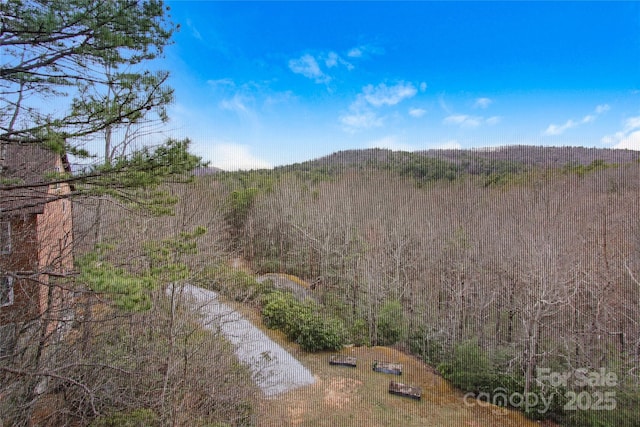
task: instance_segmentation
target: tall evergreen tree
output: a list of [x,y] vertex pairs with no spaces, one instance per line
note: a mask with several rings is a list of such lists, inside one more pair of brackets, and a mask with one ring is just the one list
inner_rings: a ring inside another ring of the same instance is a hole
[[[115,0],[104,2],[85,0],[8,0],[1,4],[0,50],[3,58],[0,68],[0,172],[3,165],[5,145],[10,143],[39,144],[63,153],[104,158],[104,163],[73,176],[59,176],[51,179],[72,180],[78,184],[76,193],[101,193],[105,191],[131,199],[132,193],[122,191],[156,184],[161,176],[180,174],[196,165],[198,159],[188,154],[188,141],[166,141],[159,149],[131,147],[132,128],[156,120],[166,120],[166,106],[173,100],[173,91],[166,85],[168,72],[149,70],[149,61],[160,57],[177,27],[169,21],[168,9],[161,0]],[[97,138],[104,140],[104,152],[88,152],[86,142]],[[123,130],[120,140],[114,141],[114,132]],[[115,180],[124,185],[116,185],[119,191],[112,191]],[[1,190],[11,190],[15,187],[5,186]],[[55,108],[50,108],[51,100],[55,102]],[[111,190],[104,190],[105,185],[111,186]]]

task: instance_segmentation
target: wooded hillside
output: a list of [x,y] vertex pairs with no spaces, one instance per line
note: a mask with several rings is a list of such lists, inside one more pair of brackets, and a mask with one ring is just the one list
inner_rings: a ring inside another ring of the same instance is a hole
[[[399,345],[425,358],[461,387],[478,392],[499,387],[527,392],[541,389],[536,377],[538,368],[564,371],[581,368],[614,370],[619,380],[617,411],[555,411],[554,418],[581,426],[606,418],[611,426],[629,420],[624,408],[637,401],[638,371],[640,360],[640,267],[639,248],[640,165],[636,162],[610,164],[611,159],[634,159],[631,152],[612,152],[607,161],[591,158],[589,149],[539,151],[539,159],[531,163],[563,168],[533,166],[505,171],[499,168],[508,158],[492,159],[494,168],[482,173],[428,174],[435,168],[449,167],[452,163],[430,160],[413,163],[425,169],[423,174],[408,173],[398,155],[415,162],[415,155],[377,151],[344,153],[326,158],[321,169],[309,164],[290,169],[217,175],[209,185],[224,185],[229,193],[228,223],[235,248],[257,271],[295,273],[310,282],[332,314],[341,317],[350,329],[350,339],[357,344]],[[573,152],[582,154],[575,162],[564,156]],[[326,168],[327,164],[355,165],[359,167]]]

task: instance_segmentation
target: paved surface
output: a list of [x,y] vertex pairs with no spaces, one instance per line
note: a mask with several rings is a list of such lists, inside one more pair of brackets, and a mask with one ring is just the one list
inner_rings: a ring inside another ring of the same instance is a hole
[[254,380],[267,397],[306,385],[314,383],[315,379],[309,370],[284,349],[238,313],[219,301],[215,292],[190,285],[185,285],[182,289],[183,295],[188,296],[191,304],[202,315],[201,320],[205,328],[222,332],[226,337],[236,348],[235,353],[241,362],[249,366],[253,373]]

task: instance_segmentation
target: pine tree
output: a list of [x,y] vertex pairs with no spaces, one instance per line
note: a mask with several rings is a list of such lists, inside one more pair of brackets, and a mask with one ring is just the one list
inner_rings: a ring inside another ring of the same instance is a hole
[[[167,119],[166,106],[173,100],[173,90],[167,86],[168,72],[148,70],[150,61],[160,57],[177,27],[171,23],[167,8],[161,0],[95,2],[91,0],[52,0],[48,1],[8,0],[0,4],[1,25],[0,42],[3,62],[0,66],[0,173],[2,169],[6,144],[38,144],[63,154],[101,158],[102,162],[78,172],[48,177],[50,181],[70,181],[76,185],[74,194],[108,194],[132,201],[141,201],[140,206],[151,206],[162,198],[140,199],[140,189],[156,185],[169,176],[183,174],[196,166],[200,160],[188,154],[189,141],[167,141],[151,146],[134,147],[135,127]],[[104,139],[104,153],[90,152],[85,148],[87,140]],[[0,186],[0,191],[10,191],[16,187],[16,183]],[[45,107],[54,96],[56,106],[55,110]],[[117,132],[120,140],[114,140]]]

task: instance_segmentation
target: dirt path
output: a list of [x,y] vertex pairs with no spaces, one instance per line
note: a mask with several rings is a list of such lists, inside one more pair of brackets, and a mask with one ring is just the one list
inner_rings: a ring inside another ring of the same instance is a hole
[[181,290],[201,316],[201,321],[206,329],[220,330],[235,347],[235,353],[241,362],[249,366],[253,373],[254,380],[267,397],[315,383],[315,379],[311,372],[288,352],[238,313],[219,301],[217,293],[191,285],[185,285]]

